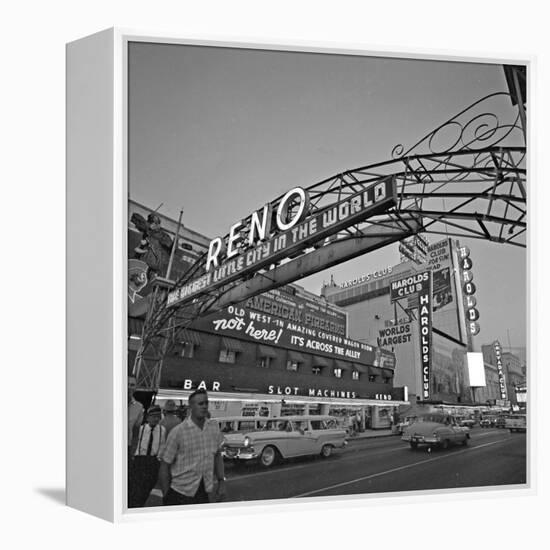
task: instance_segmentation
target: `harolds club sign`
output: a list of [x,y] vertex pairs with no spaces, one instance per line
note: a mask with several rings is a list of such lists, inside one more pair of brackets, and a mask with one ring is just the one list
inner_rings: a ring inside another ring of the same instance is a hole
[[[308,353],[370,365],[380,364],[381,351],[376,348],[367,344],[349,339],[342,335],[330,330],[330,319],[323,324],[320,318],[315,324],[284,319],[256,311],[248,307],[236,306],[231,306],[226,309],[196,320],[191,326],[191,328],[254,341],[263,344],[278,346]],[[384,352],[384,356],[389,355],[394,356],[388,352]],[[388,366],[396,363],[388,361]]]
[[422,398],[425,400],[430,398],[430,381],[432,357],[432,318],[433,274],[431,270],[427,270],[392,282],[390,286],[390,296],[391,302],[393,302],[414,297],[418,305],[418,316],[420,339],[420,354],[422,389]]

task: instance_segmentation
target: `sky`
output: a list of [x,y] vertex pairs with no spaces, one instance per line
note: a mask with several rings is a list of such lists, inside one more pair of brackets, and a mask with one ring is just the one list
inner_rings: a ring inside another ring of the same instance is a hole
[[[307,187],[339,172],[391,159],[391,150],[398,144],[410,146],[430,131],[484,95],[507,90],[501,65],[224,48],[134,43],[129,47],[129,194],[132,199],[151,207],[177,220],[180,208],[184,208],[183,224],[210,237],[227,235],[230,225],[295,186]],[[526,249],[477,240],[461,239],[471,250],[481,330],[474,342],[475,348],[498,339],[504,346],[521,347],[526,344]],[[397,246],[393,245],[296,282],[316,294],[333,273],[337,283],[399,262]],[[433,243],[442,237],[427,235]]]

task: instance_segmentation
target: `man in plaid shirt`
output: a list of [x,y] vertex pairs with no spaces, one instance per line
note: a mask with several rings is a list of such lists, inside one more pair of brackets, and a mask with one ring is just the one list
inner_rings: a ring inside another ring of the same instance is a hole
[[160,485],[163,495],[163,505],[195,504],[206,503],[212,500],[221,501],[225,495],[225,482],[223,460],[221,449],[223,438],[217,422],[208,418],[208,396],[206,390],[198,389],[189,396],[190,416],[170,431],[162,457],[159,474]]

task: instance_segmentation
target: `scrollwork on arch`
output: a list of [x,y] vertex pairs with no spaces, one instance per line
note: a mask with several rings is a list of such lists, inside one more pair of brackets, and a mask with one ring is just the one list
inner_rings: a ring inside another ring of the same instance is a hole
[[525,139],[521,125],[519,112],[515,112],[511,105],[510,95],[505,92],[498,92],[489,95],[475,102],[465,109],[433,130],[408,149],[402,144],[395,145],[391,153],[393,160],[419,154],[438,154],[453,153],[461,151],[475,152],[500,145],[525,146]]

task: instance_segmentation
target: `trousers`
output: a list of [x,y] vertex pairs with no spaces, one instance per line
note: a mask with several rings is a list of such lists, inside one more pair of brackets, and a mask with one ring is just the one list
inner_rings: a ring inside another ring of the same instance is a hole
[[181,494],[170,487],[169,491],[163,499],[163,504],[167,506],[172,505],[201,504],[209,502],[209,496],[205,489],[203,479],[201,479],[198,489],[193,497]]
[[132,461],[132,465],[129,467],[128,492],[128,508],[144,506],[152,490],[157,482],[160,463],[156,456],[135,456]]

